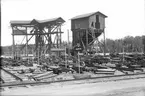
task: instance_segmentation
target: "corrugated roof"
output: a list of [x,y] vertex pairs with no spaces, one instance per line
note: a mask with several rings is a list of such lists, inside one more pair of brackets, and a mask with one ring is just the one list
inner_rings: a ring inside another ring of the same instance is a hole
[[10,21],[10,24],[13,25],[33,25],[31,22],[35,20],[39,23],[41,24],[46,23],[55,22],[55,21],[63,23],[66,22],[60,17],[56,17],[58,18],[54,18],[45,20],[38,20],[34,19],[30,21]]
[[23,25],[21,24],[28,25],[29,25],[31,21],[10,21],[10,24],[18,24]]
[[45,20],[38,20],[39,23],[46,23],[47,21],[47,23],[55,21],[56,21],[60,22],[58,21],[62,22],[66,22],[60,17],[56,17],[58,18],[53,18]]
[[99,12],[93,12],[89,13],[76,16],[71,19],[71,20],[83,18],[91,16],[95,14],[101,15],[105,17],[106,19],[107,16],[102,13],[98,11]]

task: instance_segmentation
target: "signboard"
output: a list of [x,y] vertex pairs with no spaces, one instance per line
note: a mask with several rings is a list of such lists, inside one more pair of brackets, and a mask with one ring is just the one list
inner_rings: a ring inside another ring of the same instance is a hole
[[74,50],[78,52],[83,50],[84,49],[80,46],[79,42],[74,48]]

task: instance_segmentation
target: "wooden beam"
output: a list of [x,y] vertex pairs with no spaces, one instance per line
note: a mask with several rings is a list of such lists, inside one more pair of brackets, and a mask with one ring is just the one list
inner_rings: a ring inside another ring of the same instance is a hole
[[[26,34],[26,32],[17,28],[18,27],[15,27],[16,29],[24,34]],[[27,32],[27,27],[25,27],[26,29]]]
[[[12,55],[14,59],[15,56],[15,42],[14,35],[12,35],[12,45],[13,43],[12,48]],[[12,28],[12,33],[14,33],[13,26]]]
[[104,57],[106,54],[106,45],[105,34],[105,29],[103,30],[104,34]]
[[15,78],[17,80],[23,81],[21,78],[8,71],[1,67],[0,68],[0,69],[4,71],[8,74]]
[[14,34],[14,33],[11,35],[43,35],[54,34],[61,33],[65,33],[63,32],[51,32],[49,33],[34,33],[22,34]]
[[86,52],[88,48],[88,30],[86,30]]
[[5,81],[1,78],[3,77],[0,77],[0,81],[3,83],[5,83]]
[[26,45],[31,39],[34,35],[32,35],[27,41],[24,45],[25,46],[21,49],[23,49]]
[[[28,57],[28,41],[27,43],[28,39],[28,35],[27,35],[26,36],[26,57]],[[26,34],[27,34],[27,28],[26,26]]]
[[[60,47],[62,43],[61,37],[61,33],[60,34]],[[60,25],[59,31],[61,32],[61,26]]]

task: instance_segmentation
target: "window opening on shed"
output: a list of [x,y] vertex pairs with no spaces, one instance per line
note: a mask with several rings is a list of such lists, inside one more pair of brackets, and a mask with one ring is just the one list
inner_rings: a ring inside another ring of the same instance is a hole
[[91,27],[94,27],[94,22],[92,22],[91,25]]
[[100,29],[100,26],[99,17],[100,16],[96,15],[96,20],[95,27],[98,29]]

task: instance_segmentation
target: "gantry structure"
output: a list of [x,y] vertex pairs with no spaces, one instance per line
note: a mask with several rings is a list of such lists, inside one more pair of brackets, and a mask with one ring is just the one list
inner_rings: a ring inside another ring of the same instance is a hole
[[[54,18],[45,20],[38,20],[34,19],[30,21],[10,21],[11,26],[12,30],[12,37],[13,41],[12,50],[12,56],[15,57],[16,53],[16,49],[15,36],[24,36],[25,38],[25,42],[21,48],[21,50],[24,49],[26,50],[26,56],[28,56],[28,49],[30,40],[33,38],[35,39],[35,44],[34,42],[35,47],[34,50],[35,56],[39,58],[43,55],[47,53],[51,53],[51,48],[60,48],[61,44],[61,35],[63,32],[61,31],[61,27],[65,21],[60,17],[56,17],[58,18]],[[52,37],[54,37],[54,41],[52,41]]]

